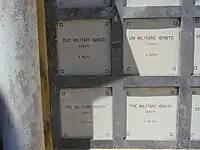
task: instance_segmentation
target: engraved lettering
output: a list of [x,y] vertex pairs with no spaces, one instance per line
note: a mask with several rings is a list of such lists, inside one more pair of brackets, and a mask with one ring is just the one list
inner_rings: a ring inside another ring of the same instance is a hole
[[139,36],[138,35],[137,40],[156,40],[156,36]]
[[156,108],[156,105],[148,104],[145,105],[139,104],[139,108]]
[[93,105],[93,108],[105,108],[103,109],[107,108],[107,105]]
[[74,106],[74,109],[80,109],[80,106]]
[[91,120],[85,121],[87,120],[83,120],[82,119],[81,124],[92,124],[92,121]]
[[[168,104],[161,104],[157,105],[151,104],[144,104],[146,105],[142,104],[129,104],[129,106],[131,109],[135,108],[142,109],[140,108],[145,109],[147,110],[144,110],[144,112],[145,114],[156,113],[156,109],[159,109],[157,108],[162,109],[168,109],[172,108],[172,105]],[[200,112],[200,108],[199,106],[199,110]]]
[[159,108],[172,108],[172,105],[167,105],[161,104],[160,103]]
[[129,40],[136,40],[136,38],[134,37],[129,37]]
[[78,56],[79,59],[90,59],[90,56]]
[[130,106],[129,104],[130,108],[138,108],[137,105],[138,104],[130,104]]
[[71,109],[75,108],[71,105],[68,105],[63,108],[67,109]]
[[106,109],[107,107],[107,105],[103,104],[93,105],[89,105],[81,104],[83,105],[78,105],[72,106],[74,105],[68,105],[64,106],[64,109],[93,109],[91,108],[98,109],[96,108],[101,109]]
[[81,105],[81,108],[86,109],[91,109],[93,107],[90,105],[83,105],[85,104]]
[[197,33],[196,38],[200,38],[200,34],[198,34]]
[[73,38],[73,42],[90,42],[90,38],[86,38],[82,37],[83,38]]
[[155,110],[145,110],[145,113],[155,113]]
[[174,40],[174,36],[159,36],[159,40]]
[[153,35],[151,36],[140,36],[134,37],[136,36],[131,36],[130,35],[129,40],[145,40],[149,41],[164,40],[175,40],[175,37],[170,35],[166,35],[158,36],[158,37]]
[[106,37],[84,37],[76,38],[78,37],[71,38],[67,37],[66,39],[64,36],[62,42],[73,42],[77,43],[78,41],[78,43],[83,42],[81,43],[92,42],[94,43],[99,42],[107,42],[107,41]]
[[63,38],[62,42],[63,40],[63,44],[65,42],[71,42],[71,38]]
[[79,44],[79,48],[88,48],[89,46],[89,44]]
[[152,124],[156,122],[155,120],[146,120],[143,122],[148,123],[152,123]]
[[[91,48],[90,47],[93,42],[94,43],[107,42],[107,41],[106,37],[82,37],[78,38],[76,37],[72,38],[68,37],[65,38],[64,36],[62,42],[65,43],[69,43],[71,42],[76,43],[80,43],[82,44],[78,44],[78,48],[83,49]],[[76,57],[80,60],[90,60],[91,58],[91,56],[87,55],[80,55]]]
[[157,53],[150,53],[148,54],[148,53],[144,55],[146,56],[157,56]]
[[98,38],[92,38],[92,41],[95,42],[106,42],[106,38],[100,37],[96,37]]
[[148,108],[155,108],[153,109],[160,108],[161,109],[172,108],[172,105],[168,104],[161,104],[157,105],[153,104],[129,104],[129,107],[132,108],[145,108],[143,109]]
[[200,107],[195,107],[195,111],[200,111]]

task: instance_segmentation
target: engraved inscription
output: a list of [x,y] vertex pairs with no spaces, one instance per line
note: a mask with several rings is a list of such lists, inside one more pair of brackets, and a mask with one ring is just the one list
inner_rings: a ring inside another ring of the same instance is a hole
[[194,62],[193,71],[194,75],[200,75],[200,58],[199,60],[200,52],[200,28],[195,28],[195,39],[194,54]]
[[[146,97],[140,96],[128,96],[127,99],[127,140],[175,140],[176,138],[176,118],[177,100],[177,96],[144,96]],[[167,125],[166,127],[166,123],[167,121]]]
[[150,0],[152,1],[148,0],[127,0],[127,6],[131,7],[144,6],[179,6],[180,4],[180,0],[161,0],[163,1],[157,0]]
[[128,75],[154,76],[158,76],[177,75],[179,74],[178,64],[179,62],[179,29],[180,28],[176,27],[174,28],[152,29],[137,29],[127,28],[125,32],[124,43],[124,73]]
[[111,72],[111,49],[110,44],[111,46],[110,39],[110,22],[106,20],[95,20],[91,21],[67,21],[62,23],[62,26],[59,25],[57,29],[58,35],[57,41],[58,45],[58,55],[59,69],[65,70],[62,72],[60,71],[61,74],[72,75],[109,75]]
[[103,140],[107,140],[112,139],[112,96],[109,95],[111,94],[107,94],[105,93],[111,92],[107,89],[99,88],[101,89],[73,89],[65,90],[66,94],[67,95],[61,96],[60,106],[61,110],[61,118],[62,136],[65,138],[74,138],[72,139],[81,138],[85,138]]
[[76,47],[79,48],[88,48],[94,44],[98,42],[101,43],[101,42],[104,43],[108,42],[105,40],[107,40],[106,37],[87,37],[75,38],[63,37],[63,43],[69,43],[67,44],[71,43],[78,46]]

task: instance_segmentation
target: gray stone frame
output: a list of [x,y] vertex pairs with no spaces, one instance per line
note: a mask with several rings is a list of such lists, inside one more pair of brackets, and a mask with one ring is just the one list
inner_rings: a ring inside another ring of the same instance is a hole
[[[46,18],[47,38],[49,69],[50,96],[51,100],[52,124],[53,141],[54,147],[58,149],[77,148],[147,148],[180,148],[184,149],[189,148],[200,148],[200,141],[190,141],[190,133],[192,96],[191,87],[200,87],[200,77],[196,76],[193,76],[194,30],[194,18],[200,18],[200,6],[195,6],[193,0],[182,0],[182,6],[156,7],[145,7],[145,11],[141,13],[142,7],[121,7],[127,2],[118,0],[112,2],[112,6],[105,8],[79,8],[61,9],[57,8],[55,0],[46,0]],[[171,18],[169,17],[180,18],[181,22],[180,47],[181,50],[180,55],[180,76],[154,76],[150,77],[136,76],[123,76],[123,31],[122,22],[124,18]],[[93,19],[108,18],[110,19],[112,23],[111,27],[112,63],[112,76],[108,76],[92,77],[88,76],[74,77],[62,76],[58,75],[57,65],[56,34],[56,22],[59,20],[84,19]],[[177,141],[125,141],[126,127],[126,97],[123,91],[124,87],[139,87],[175,87],[179,88],[179,96],[180,100],[178,103],[178,110],[177,114],[178,118],[177,133]],[[113,99],[113,141],[71,140],[61,139],[60,130],[60,123],[59,98],[59,89],[71,87],[75,88],[88,87],[100,87],[98,86],[112,87]]]

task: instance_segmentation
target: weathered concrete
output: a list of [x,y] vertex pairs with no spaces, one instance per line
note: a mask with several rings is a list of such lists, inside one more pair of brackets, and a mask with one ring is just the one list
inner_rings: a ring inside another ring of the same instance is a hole
[[41,96],[40,74],[39,61],[38,39],[37,30],[37,19],[36,0],[0,0],[0,86],[1,100],[3,108],[3,123],[2,127],[3,135],[3,144],[5,150],[45,150],[44,142],[43,127],[42,119]]

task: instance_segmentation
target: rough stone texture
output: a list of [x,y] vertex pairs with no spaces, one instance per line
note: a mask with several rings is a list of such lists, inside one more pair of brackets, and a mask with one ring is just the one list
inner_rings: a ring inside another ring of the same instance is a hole
[[2,119],[3,142],[5,150],[45,150],[44,141],[42,118],[41,97],[40,75],[39,60],[38,40],[37,29],[37,21],[36,0],[0,0],[0,88],[2,108],[3,109],[2,114]]

